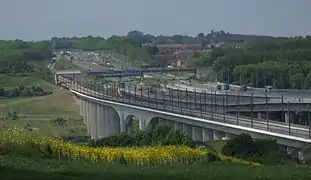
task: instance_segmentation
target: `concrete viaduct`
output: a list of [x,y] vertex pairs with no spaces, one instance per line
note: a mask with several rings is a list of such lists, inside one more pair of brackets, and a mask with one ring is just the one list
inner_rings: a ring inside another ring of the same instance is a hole
[[180,130],[185,133],[187,133],[192,137],[194,141],[201,141],[219,140],[225,138],[229,139],[244,132],[249,134],[255,138],[269,138],[276,139],[278,143],[287,147],[290,152],[298,150],[302,158],[302,149],[309,147],[311,140],[310,127],[306,126],[274,121],[264,121],[242,117],[238,117],[225,114],[211,113],[195,110],[187,109],[183,109],[173,106],[167,106],[161,104],[157,104],[143,100],[127,98],[123,96],[119,89],[113,89],[109,95],[98,91],[96,89],[88,88],[81,82],[77,83],[74,79],[68,77],[68,73],[60,73],[55,75],[55,82],[62,87],[69,89],[77,98],[80,105],[80,110],[81,114],[84,118],[84,122],[87,126],[88,132],[92,139],[98,139],[109,136],[118,134],[122,132],[131,132],[132,120],[135,116],[139,121],[139,125],[140,129],[145,129],[153,123],[157,119],[161,119],[159,123],[171,126],[176,130]]

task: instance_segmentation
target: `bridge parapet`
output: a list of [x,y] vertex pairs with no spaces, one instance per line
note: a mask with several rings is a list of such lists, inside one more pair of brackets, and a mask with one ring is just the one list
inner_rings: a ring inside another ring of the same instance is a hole
[[233,123],[236,118],[227,117],[226,122],[218,121],[223,118],[218,115],[214,114],[214,118],[209,114],[205,113],[199,118],[196,112],[191,113],[186,111],[177,113],[173,111],[167,109],[164,111],[159,108],[146,104],[133,104],[133,101],[130,105],[126,100],[122,102],[122,101],[112,97],[107,97],[88,90],[81,92],[72,89],[71,91],[79,96],[98,103],[103,103],[116,109],[124,112],[128,115],[133,114],[137,115],[140,114],[148,119],[146,123],[150,123],[153,118],[157,117],[165,119],[170,119],[175,122],[189,125],[197,128],[198,127],[202,128],[211,129],[223,132],[227,132],[238,135],[243,132],[248,133],[256,138],[277,138],[278,143],[289,146],[303,148],[311,144],[310,136],[308,136],[308,129],[305,127],[291,126],[291,134],[286,133],[288,126],[281,124],[275,124],[275,122],[271,122],[268,129],[266,129],[267,124],[264,122],[253,121],[251,126],[251,122],[245,118],[240,120],[239,124]]

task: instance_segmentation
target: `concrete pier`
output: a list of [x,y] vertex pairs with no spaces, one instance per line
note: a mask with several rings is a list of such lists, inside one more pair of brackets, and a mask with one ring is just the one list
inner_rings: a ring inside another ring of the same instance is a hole
[[210,141],[214,140],[213,134],[213,130],[209,129],[204,129],[202,133],[203,133],[203,142]]
[[198,127],[192,127],[192,139],[196,142],[203,142],[203,135],[202,128]]
[[91,132],[91,139],[97,139],[98,135],[97,128],[97,109],[96,104],[92,103],[90,103],[90,122],[91,122],[90,124],[91,128],[90,126]]
[[192,136],[192,127],[191,126],[187,124],[183,124],[183,133],[185,133],[191,136]]

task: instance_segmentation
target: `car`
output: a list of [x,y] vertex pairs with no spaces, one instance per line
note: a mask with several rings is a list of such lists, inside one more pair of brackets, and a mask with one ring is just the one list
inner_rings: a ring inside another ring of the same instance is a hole
[[223,86],[224,91],[225,90],[229,90],[230,88],[229,84],[227,83],[226,82]]
[[272,87],[271,85],[267,85],[269,86],[265,86],[265,90],[268,92],[269,91],[271,91]]
[[248,87],[246,85],[242,85],[244,86],[241,86],[241,91],[247,91]]

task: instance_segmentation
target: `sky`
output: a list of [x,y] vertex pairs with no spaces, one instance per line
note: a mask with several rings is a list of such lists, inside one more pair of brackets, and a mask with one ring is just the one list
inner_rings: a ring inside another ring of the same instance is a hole
[[75,36],[79,37],[91,35],[96,36],[109,37],[112,35],[125,35],[132,30],[136,30],[155,35],[170,35],[175,34],[190,35],[194,36],[201,32],[207,33],[213,30],[223,30],[231,33],[263,35],[284,36],[302,36],[311,34],[311,25],[310,21],[311,13],[309,9],[311,6],[311,0],[0,0],[0,39],[6,39],[40,40],[49,39],[54,36],[61,37],[70,37]]

